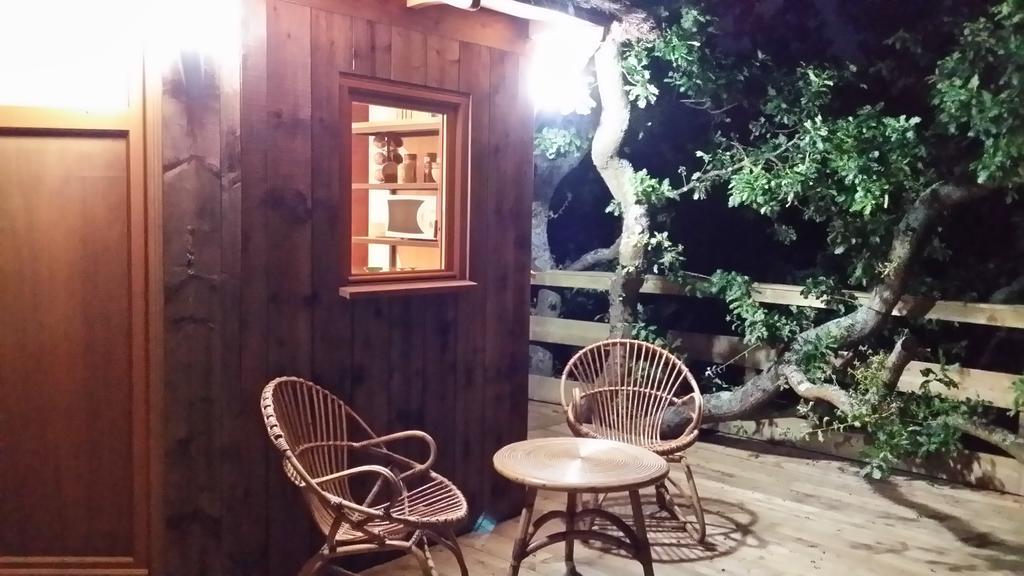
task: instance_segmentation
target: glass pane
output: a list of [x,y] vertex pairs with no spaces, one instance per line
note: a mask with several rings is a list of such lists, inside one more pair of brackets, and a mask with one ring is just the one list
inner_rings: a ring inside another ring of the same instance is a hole
[[352,270],[352,275],[368,275],[399,272],[426,272],[443,270],[445,185],[442,171],[444,151],[444,116],[421,110],[356,101],[352,105]]

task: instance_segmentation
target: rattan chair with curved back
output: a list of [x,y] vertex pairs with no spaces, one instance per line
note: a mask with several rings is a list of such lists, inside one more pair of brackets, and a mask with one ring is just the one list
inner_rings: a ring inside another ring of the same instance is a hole
[[[302,568],[300,576],[311,576],[324,564],[343,556],[386,550],[400,550],[414,556],[425,576],[437,576],[428,547],[431,539],[452,552],[458,561],[462,576],[468,576],[468,571],[453,529],[468,514],[465,497],[450,481],[431,470],[436,456],[436,446],[431,437],[423,432],[409,431],[378,437],[353,411],[334,395],[306,380],[285,377],[273,380],[264,389],[261,400],[263,415],[270,438],[283,455],[285,473],[300,488],[315,522],[325,536],[325,544]],[[395,452],[395,442],[422,442],[429,454],[423,463]]]
[[[578,437],[609,439],[643,447],[663,457],[670,462],[681,463],[688,483],[688,492],[670,476],[656,487],[657,500],[661,507],[685,524],[686,531],[699,542],[703,542],[707,531],[703,511],[691,469],[682,453],[696,441],[701,421],[702,399],[696,382],[684,363],[667,351],[642,341],[623,339],[614,339],[596,343],[582,349],[570,359],[563,372],[561,383],[561,396],[570,430]],[[696,522],[688,522],[674,499],[677,495],[689,499],[693,507]],[[670,438],[662,438],[667,428],[671,431]],[[601,505],[600,499],[594,501],[595,508]],[[668,418],[672,420],[672,426],[666,426]]]

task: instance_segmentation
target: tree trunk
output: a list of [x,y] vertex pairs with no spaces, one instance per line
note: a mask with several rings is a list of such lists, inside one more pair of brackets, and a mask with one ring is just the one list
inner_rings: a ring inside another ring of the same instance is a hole
[[[554,358],[552,352],[543,346],[535,344],[529,344],[530,374],[549,377],[554,375]],[[560,318],[561,306],[561,297],[558,292],[544,288],[538,291],[536,306],[532,312],[532,316]]]
[[622,78],[620,53],[623,42],[628,39],[626,28],[615,22],[595,54],[595,71],[601,104],[601,114],[592,145],[591,156],[598,171],[620,209],[623,220],[622,234],[619,241],[619,264],[609,290],[609,324],[612,337],[629,337],[637,318],[639,290],[643,282],[646,238],[649,230],[650,219],[646,207],[638,204],[632,184],[634,170],[631,164],[619,155],[630,118],[630,105]]
[[638,322],[638,303],[640,291],[644,281],[645,238],[649,228],[649,217],[645,207],[634,205],[623,208],[623,227],[619,252],[619,265],[613,277],[609,291],[609,313],[610,335],[614,338],[631,338],[633,325]]
[[551,202],[558,185],[567,174],[578,165],[583,156],[581,152],[562,157],[550,159],[540,154],[534,154],[534,199],[532,203],[532,252],[534,269],[539,271],[550,270],[556,268],[556,264],[551,252],[547,234],[549,221],[551,217]]
[[552,255],[548,238],[548,224],[550,213],[550,204],[546,201],[539,199],[534,199],[532,206],[532,226],[531,235],[532,267],[533,271],[546,271],[555,268],[555,263]]
[[[561,157],[552,159],[540,154],[534,154],[534,199],[532,203],[532,227],[531,234],[532,270],[540,272],[557,268],[557,264],[551,250],[548,237],[548,226],[553,217],[551,209],[551,202],[560,183],[570,171],[577,167],[584,155],[581,151]],[[552,352],[542,345],[531,344],[529,348],[530,352],[530,373],[543,376],[552,376],[554,363]],[[561,297],[558,292],[542,288],[538,293],[537,302],[532,315],[544,317],[560,317],[561,307]],[[593,127],[593,121],[588,118],[580,118],[570,124],[582,138],[589,138]]]

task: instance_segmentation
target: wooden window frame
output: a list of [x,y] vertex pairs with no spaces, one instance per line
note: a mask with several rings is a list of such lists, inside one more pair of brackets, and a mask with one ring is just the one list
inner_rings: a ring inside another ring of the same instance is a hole
[[[468,279],[469,197],[468,183],[469,177],[470,95],[458,92],[348,74],[339,74],[339,144],[340,166],[339,175],[341,245],[341,285],[339,293],[346,298],[368,295],[396,295],[406,292],[435,292],[459,289],[474,285]],[[393,271],[358,274],[352,272],[353,233],[352,228],[353,185],[352,178],[352,101],[402,108],[408,108],[441,114],[444,118],[440,134],[444,143],[443,156],[443,188],[437,196],[443,200],[439,240],[443,261],[441,270],[416,272]]]

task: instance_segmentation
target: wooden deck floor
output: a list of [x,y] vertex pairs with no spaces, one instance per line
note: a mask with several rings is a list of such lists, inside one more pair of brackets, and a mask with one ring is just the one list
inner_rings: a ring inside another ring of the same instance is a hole
[[[955,574],[1024,576],[1024,498],[902,476],[883,482],[869,482],[858,476],[855,463],[826,459],[820,455],[750,442],[699,442],[688,454],[708,515],[709,542],[702,548],[682,535],[678,525],[656,510],[652,493],[645,497],[657,576],[710,575],[869,575],[873,576]],[[473,576],[505,575],[517,523],[504,522],[489,534],[473,533],[461,539]],[[582,576],[625,576],[642,574],[637,563],[585,546],[577,545],[576,562]],[[531,437],[568,434],[557,407],[536,403],[531,406]],[[523,563],[522,576],[564,575],[559,546],[540,551]],[[413,562],[407,557],[365,572],[375,576],[418,575]],[[458,575],[452,559],[439,550],[435,558],[441,576]],[[555,493],[542,494],[537,507],[544,510],[565,506]],[[606,504],[628,518],[628,501],[610,496]]]

